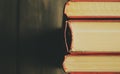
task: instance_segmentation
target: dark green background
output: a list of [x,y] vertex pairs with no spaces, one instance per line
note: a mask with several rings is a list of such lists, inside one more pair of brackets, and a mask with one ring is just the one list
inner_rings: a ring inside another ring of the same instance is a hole
[[63,58],[64,60],[65,47],[63,35],[63,13],[64,5],[67,0],[0,0],[0,74],[64,74],[64,70],[63,72],[61,65],[62,67]]

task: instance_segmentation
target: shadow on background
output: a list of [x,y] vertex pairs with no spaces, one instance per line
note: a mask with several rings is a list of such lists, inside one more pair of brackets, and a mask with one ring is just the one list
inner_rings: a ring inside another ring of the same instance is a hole
[[64,72],[62,68],[62,64],[64,59],[65,52],[66,54],[65,48],[63,32],[63,11],[66,0],[0,0],[0,73],[3,74],[64,74]]
[[61,66],[64,59],[64,55],[66,54],[65,52],[66,48],[65,50],[65,45],[64,41],[63,34],[62,30],[54,30],[56,31],[51,31],[42,33],[38,35],[33,35],[35,36],[28,35],[29,37],[23,39],[25,40],[20,41],[21,45],[20,43],[20,49],[22,50],[19,50],[19,58],[24,58],[22,57],[28,58],[35,59],[40,62],[44,64],[44,63],[47,64],[56,66],[54,65],[59,66]]

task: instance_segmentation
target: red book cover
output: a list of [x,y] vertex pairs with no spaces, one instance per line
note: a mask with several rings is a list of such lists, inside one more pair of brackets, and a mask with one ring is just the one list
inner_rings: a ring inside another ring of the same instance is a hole
[[68,1],[79,2],[120,2],[120,0],[70,0]]
[[67,73],[70,74],[120,74],[120,72],[70,72],[72,73]]

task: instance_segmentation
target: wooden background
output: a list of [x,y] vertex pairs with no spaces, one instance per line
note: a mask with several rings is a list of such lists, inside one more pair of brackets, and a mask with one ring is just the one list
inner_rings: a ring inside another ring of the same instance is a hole
[[65,74],[62,68],[62,63],[64,59],[65,51],[65,46],[63,36],[63,29],[62,31],[63,25],[63,13],[64,5],[67,0],[0,0],[0,74]]

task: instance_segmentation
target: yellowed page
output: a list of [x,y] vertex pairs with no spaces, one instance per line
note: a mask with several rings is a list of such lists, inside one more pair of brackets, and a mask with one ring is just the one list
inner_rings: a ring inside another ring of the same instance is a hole
[[68,17],[73,16],[78,16],[76,17],[81,16],[116,16],[116,17],[120,16],[120,2],[72,2],[70,1],[66,4],[65,9],[65,13]]
[[66,56],[65,60],[63,66],[64,64],[64,68],[66,72],[120,72],[120,56]]
[[71,51],[88,51],[88,52],[90,51],[95,52],[93,51],[98,52],[102,52],[100,51],[104,52],[102,51],[107,52],[120,52],[120,22],[78,22],[72,21],[74,22],[70,21],[70,23],[68,20],[68,25],[70,28],[72,32],[72,40]]

